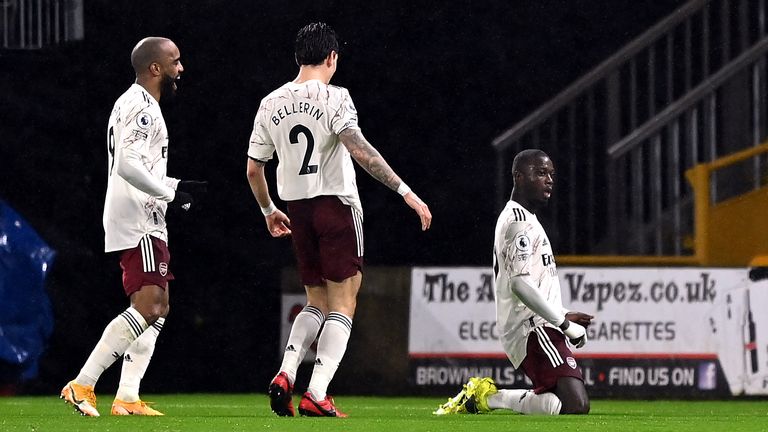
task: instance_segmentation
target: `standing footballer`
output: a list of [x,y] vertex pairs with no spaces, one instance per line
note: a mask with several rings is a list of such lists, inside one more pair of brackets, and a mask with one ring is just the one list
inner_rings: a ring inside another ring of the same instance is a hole
[[166,209],[169,205],[188,210],[193,203],[193,194],[204,191],[206,182],[182,181],[166,175],[168,151],[168,132],[159,104],[159,99],[174,97],[177,87],[176,83],[184,69],[181,63],[179,50],[172,40],[159,37],[149,37],[140,41],[130,54],[137,81],[116,101],[109,119],[107,134],[108,161],[107,165],[108,181],[103,218],[106,252],[119,252],[124,291],[131,305],[110,322],[76,378],[65,385],[59,396],[85,416],[99,416],[94,388],[103,371],[123,355],[123,366],[118,390],[111,409],[112,415],[164,415],[139,399],[139,386],[153,353],[156,341],[169,310],[168,281],[174,279],[170,266],[170,254],[167,246]]
[[526,414],[587,414],[590,407],[581,372],[565,339],[578,349],[586,343],[585,327],[589,325],[593,316],[584,313],[564,311],[561,299],[561,291],[551,244],[535,213],[547,204],[554,187],[555,170],[551,159],[542,150],[524,150],[514,157],[512,170],[514,185],[511,198],[499,216],[495,231],[493,262],[497,323],[503,348],[515,368],[522,369],[533,383],[533,389],[497,389],[491,378],[471,378],[459,394],[438,408],[433,414],[482,413],[497,409],[507,409]]
[[[309,385],[300,402],[299,413],[310,416],[347,417],[335,405],[327,390],[347,347],[356,306],[356,298],[362,279],[363,235],[363,214],[357,188],[353,159],[373,177],[402,196],[404,201],[419,215],[422,231],[430,227],[432,217],[428,207],[400,178],[361,133],[355,107],[347,89],[328,84],[337,69],[339,45],[334,30],[324,23],[312,23],[299,30],[295,43],[295,59],[299,67],[298,76],[271,93],[262,100],[255,120],[248,151],[247,176],[253,193],[265,217],[269,232],[275,237],[291,235],[301,278],[307,297],[307,305],[294,321],[279,372],[269,385],[272,411],[281,416],[295,416],[292,392],[298,366],[320,330],[314,369]],[[263,167],[276,151],[278,155],[277,188],[279,196],[287,203],[290,219],[271,201]]]

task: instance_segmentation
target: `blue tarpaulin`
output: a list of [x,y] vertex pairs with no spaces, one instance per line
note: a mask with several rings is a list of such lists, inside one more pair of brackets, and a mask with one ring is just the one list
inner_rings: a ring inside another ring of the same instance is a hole
[[55,253],[20,215],[0,199],[0,372],[5,369],[4,376],[10,371],[16,371],[16,377],[7,377],[21,381],[36,377],[38,370],[38,362],[53,328],[53,318],[51,306],[44,284],[45,278],[54,260]]

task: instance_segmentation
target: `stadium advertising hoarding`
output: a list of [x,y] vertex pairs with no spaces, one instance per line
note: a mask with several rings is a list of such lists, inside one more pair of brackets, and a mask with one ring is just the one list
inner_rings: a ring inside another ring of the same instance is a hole
[[[748,269],[696,268],[615,268],[567,267],[558,269],[564,306],[569,309],[591,313],[596,317],[588,331],[588,343],[584,348],[574,351],[584,374],[586,384],[593,395],[717,397],[744,394],[768,394],[768,319],[755,312],[755,304],[768,304],[768,281],[751,282],[748,277]],[[503,386],[518,386],[527,384],[525,376],[513,368],[501,348],[495,322],[495,308],[491,269],[479,267],[413,268],[411,282],[409,349],[412,383],[420,387],[454,387],[463,383],[469,375],[491,375]]]

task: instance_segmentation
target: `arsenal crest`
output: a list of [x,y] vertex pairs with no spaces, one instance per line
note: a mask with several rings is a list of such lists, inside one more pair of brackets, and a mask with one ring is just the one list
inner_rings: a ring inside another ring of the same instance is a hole
[[567,364],[573,369],[577,369],[576,368],[577,365],[575,359],[572,357],[567,357],[566,360]]

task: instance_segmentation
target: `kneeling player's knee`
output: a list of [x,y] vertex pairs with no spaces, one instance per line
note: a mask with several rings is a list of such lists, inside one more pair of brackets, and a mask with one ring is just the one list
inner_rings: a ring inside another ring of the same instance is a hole
[[563,400],[561,409],[560,414],[588,414],[590,410],[590,404],[589,399],[580,397],[576,397],[574,398],[569,398],[569,400]]
[[588,399],[584,398],[585,399],[580,399],[577,405],[574,410],[574,414],[588,414],[590,410],[590,403]]
[[562,403],[560,414],[587,414],[590,410],[590,402],[582,380],[571,377],[560,377],[557,382],[556,392]]

